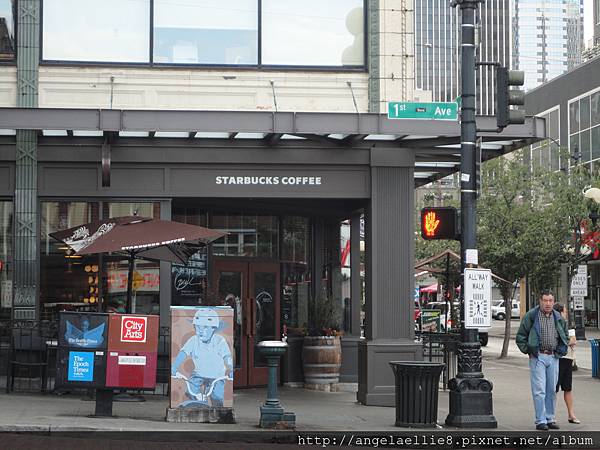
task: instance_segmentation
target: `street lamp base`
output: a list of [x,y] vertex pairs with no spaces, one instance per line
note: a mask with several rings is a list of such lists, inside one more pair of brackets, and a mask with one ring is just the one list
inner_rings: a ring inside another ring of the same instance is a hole
[[295,413],[289,412],[285,412],[283,408],[279,405],[266,405],[266,404],[260,407],[260,412],[261,412],[259,425],[261,428],[284,429],[294,429],[296,426],[296,418]]
[[489,381],[483,378],[453,378],[449,384],[449,413],[445,421],[446,425],[462,428],[497,428],[497,421],[493,414],[492,385]]

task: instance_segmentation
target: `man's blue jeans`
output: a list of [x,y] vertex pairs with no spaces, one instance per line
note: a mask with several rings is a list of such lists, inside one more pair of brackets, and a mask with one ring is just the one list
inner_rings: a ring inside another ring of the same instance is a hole
[[552,355],[539,353],[537,358],[532,356],[529,358],[530,377],[532,394],[535,411],[535,425],[541,424],[555,422],[555,406],[556,394],[555,390],[558,379],[559,360]]

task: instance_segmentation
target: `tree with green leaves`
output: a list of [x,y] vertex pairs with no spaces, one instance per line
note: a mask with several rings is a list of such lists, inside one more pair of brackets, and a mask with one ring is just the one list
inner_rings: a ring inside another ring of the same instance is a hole
[[[500,283],[500,290],[506,306],[506,318],[511,317],[511,303],[518,280],[527,276],[533,291],[539,293],[542,289],[555,286],[559,276],[561,264],[566,262],[574,266],[581,257],[581,234],[588,210],[588,206],[582,192],[584,188],[597,183],[597,178],[583,167],[576,167],[569,172],[538,169],[532,174],[525,151],[513,152],[509,157],[495,159],[484,163],[482,171],[482,195],[478,203],[478,244],[480,264],[510,283]],[[510,338],[510,320],[506,319],[505,334],[501,357],[506,357]]]

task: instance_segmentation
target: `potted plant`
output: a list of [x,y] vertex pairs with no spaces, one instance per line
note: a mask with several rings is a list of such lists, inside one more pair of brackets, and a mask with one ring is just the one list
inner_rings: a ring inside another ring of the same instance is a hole
[[340,310],[324,289],[321,294],[311,302],[311,325],[307,329],[307,334],[304,338],[302,354],[305,388],[328,391],[335,391],[338,387],[341,363],[340,320]]

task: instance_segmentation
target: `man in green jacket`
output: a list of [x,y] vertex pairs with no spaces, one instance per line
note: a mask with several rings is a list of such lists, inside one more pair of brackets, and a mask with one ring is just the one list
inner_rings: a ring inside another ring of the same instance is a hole
[[536,430],[560,429],[555,420],[555,406],[556,394],[555,389],[558,378],[559,358],[566,354],[569,341],[566,322],[553,308],[555,300],[553,293],[548,290],[544,290],[540,298],[539,305],[528,311],[521,322],[516,338],[516,343],[521,352],[529,355],[530,380],[535,413]]

